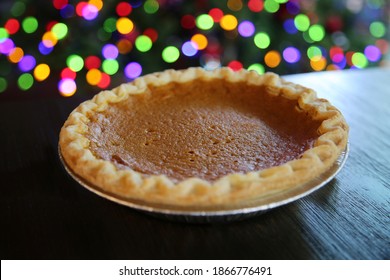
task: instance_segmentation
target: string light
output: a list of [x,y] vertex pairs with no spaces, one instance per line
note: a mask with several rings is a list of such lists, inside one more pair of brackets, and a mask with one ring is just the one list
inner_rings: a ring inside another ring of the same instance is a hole
[[[301,67],[311,67],[312,71],[335,70],[347,68],[355,68],[360,69],[379,64],[389,53],[389,43],[386,39],[389,27],[380,19],[378,11],[384,7],[384,1],[370,1],[363,3],[359,9],[351,6],[353,1],[339,5],[356,14],[366,8],[373,20],[358,27],[358,32],[367,38],[366,45],[353,46],[355,43],[343,25],[336,29],[329,20],[322,21],[316,10],[301,1],[273,0],[230,0],[213,7],[199,7],[199,12],[193,13],[187,11],[165,27],[149,25],[144,21],[139,19],[141,15],[158,17],[164,13],[168,13],[176,9],[175,1],[141,0],[118,1],[112,5],[105,4],[102,0],[71,1],[67,0],[52,0],[51,4],[58,17],[42,19],[32,10],[28,9],[24,1],[18,0],[10,5],[9,18],[3,19],[4,25],[0,27],[0,53],[7,58],[2,62],[0,75],[11,75],[13,64],[17,65],[18,76],[17,85],[21,90],[26,91],[32,87],[35,81],[43,82],[52,76],[50,72],[60,72],[58,86],[59,93],[64,96],[72,96],[77,90],[76,82],[104,89],[110,85],[112,80],[119,81],[121,75],[130,80],[137,78],[144,72],[153,69],[143,57],[161,55],[162,62],[171,63],[180,62],[174,66],[181,67],[198,64],[207,69],[213,69],[225,65],[236,71],[245,68],[260,74],[280,66],[277,70],[282,73],[294,71]],[[264,22],[274,17],[281,22],[284,41]],[[253,61],[241,58],[241,49],[243,45],[256,48],[251,55]],[[83,31],[88,39],[80,42],[80,49],[74,48],[71,42],[78,36],[83,36]],[[33,49],[27,49],[25,42],[19,40],[22,35],[27,41],[32,38],[36,39]],[[0,77],[0,92],[4,92],[8,86],[7,78]],[[171,30],[177,24],[180,32],[173,34]],[[59,56],[54,65],[46,62],[53,58]],[[69,19],[78,24],[79,31]],[[136,57],[139,62],[130,61]],[[88,44],[94,48],[88,49]],[[295,45],[298,38],[300,43]],[[71,53],[77,50],[78,54]]]

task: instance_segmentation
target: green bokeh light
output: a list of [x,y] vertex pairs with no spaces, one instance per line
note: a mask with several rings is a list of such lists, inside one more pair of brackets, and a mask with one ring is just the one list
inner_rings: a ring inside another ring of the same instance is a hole
[[320,48],[316,46],[310,46],[307,50],[307,55],[309,59],[312,59],[316,57],[320,57],[322,56],[322,52]]
[[266,0],[264,3],[264,8],[267,12],[272,13],[274,13],[278,11],[280,7],[279,3],[277,1],[273,0]]
[[112,32],[116,31],[116,22],[117,20],[115,18],[111,17],[109,18],[108,18],[104,21],[103,26],[104,30],[107,32],[112,33]]
[[368,63],[368,61],[364,54],[359,52],[357,52],[353,54],[351,60],[354,66],[356,66],[358,68],[363,68],[367,67]]
[[213,18],[210,15],[206,14],[200,14],[196,19],[196,26],[200,29],[204,30],[208,30],[212,28],[214,24]]
[[25,3],[24,3],[20,1],[16,2],[15,2],[11,9],[11,13],[14,17],[18,17],[20,16],[25,12],[26,8],[26,7]]
[[22,22],[22,27],[25,32],[31,34],[29,33],[33,33],[37,30],[38,26],[38,22],[36,18],[31,16],[30,17],[26,17]]
[[250,65],[248,68],[249,71],[254,71],[258,73],[258,74],[262,74],[266,71],[265,70],[264,66],[258,63],[257,63]]
[[73,54],[68,57],[66,61],[67,65],[71,70],[75,72],[79,72],[83,67],[84,66],[84,62],[81,56]]
[[176,62],[180,55],[180,51],[176,47],[172,46],[165,47],[162,53],[162,57],[164,61],[168,63],[171,63]]
[[6,29],[1,27],[0,28],[0,42],[2,42],[9,37],[9,35]]
[[147,0],[144,4],[144,9],[147,14],[153,14],[157,12],[159,8],[159,3],[155,0]]
[[146,52],[150,50],[152,46],[152,41],[148,36],[144,35],[139,35],[135,41],[135,45],[138,51],[139,50],[141,52]]
[[379,38],[383,37],[384,36],[386,32],[386,28],[384,24],[384,23],[377,21],[371,23],[369,28],[370,32],[374,37]]
[[17,83],[20,89],[23,90],[27,90],[31,88],[34,82],[34,80],[33,76],[29,73],[23,73],[18,79]]
[[112,59],[108,59],[103,61],[102,66],[103,71],[109,75],[113,75],[117,72],[119,68],[119,64],[117,60]]
[[310,27],[308,31],[309,36],[313,41],[318,42],[322,40],[324,38],[325,34],[325,30],[323,26],[316,24]]
[[64,38],[67,34],[68,32],[68,28],[66,24],[62,23],[58,23],[53,26],[52,31],[56,38],[60,40]]
[[0,77],[0,93],[4,92],[6,90],[7,86],[7,80],[4,78]]
[[304,14],[298,14],[294,19],[294,23],[296,28],[300,31],[305,31],[309,28],[310,24],[310,20],[308,16]]
[[259,32],[261,33],[257,33],[254,37],[254,42],[257,47],[261,49],[265,49],[266,48],[270,45],[270,38],[268,34],[263,32]]

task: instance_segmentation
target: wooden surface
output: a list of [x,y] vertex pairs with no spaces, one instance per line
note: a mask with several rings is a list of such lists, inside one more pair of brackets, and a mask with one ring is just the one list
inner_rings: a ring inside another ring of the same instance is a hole
[[103,199],[80,186],[67,175],[60,162],[57,153],[58,133],[69,112],[87,97],[58,98],[46,96],[38,98],[39,93],[13,94],[7,93],[0,96],[0,156],[1,192],[0,199],[1,235],[0,254],[2,259],[75,259],[285,259],[390,259],[390,69],[371,69],[359,71],[313,73],[288,76],[287,79],[315,89],[320,97],[327,98],[342,111],[350,125],[350,154],[346,165],[336,178],[323,188],[300,200],[252,218],[238,222],[221,224],[186,224],[159,219]]

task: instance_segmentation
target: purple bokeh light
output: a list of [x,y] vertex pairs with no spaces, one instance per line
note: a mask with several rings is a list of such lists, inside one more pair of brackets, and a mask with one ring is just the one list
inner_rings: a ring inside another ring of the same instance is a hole
[[381,56],[381,52],[379,48],[373,45],[369,45],[365,48],[364,53],[364,54],[368,60],[372,62],[376,62],[380,60]]
[[197,46],[194,42],[190,41],[186,41],[182,46],[182,50],[183,54],[190,57],[190,56],[194,56],[197,52]]
[[34,57],[30,55],[25,55],[18,63],[18,65],[19,69],[23,72],[27,72],[31,70],[35,67],[36,63],[36,61]]
[[142,67],[139,63],[135,62],[131,62],[125,67],[124,72],[127,78],[134,79],[140,76],[142,72]]
[[286,62],[291,63],[295,63],[299,61],[301,57],[301,55],[298,49],[294,47],[287,47],[283,52],[283,58],[284,58]]
[[117,58],[119,53],[118,49],[115,45],[111,44],[108,44],[104,46],[102,50],[102,54],[105,58],[106,59],[115,59]]
[[255,31],[255,27],[253,23],[249,21],[242,21],[238,26],[238,31],[241,36],[245,37],[249,37],[253,35]]
[[14,49],[15,45],[13,41],[11,39],[7,38],[6,39],[0,42],[0,53],[8,55],[11,51],[12,50]]

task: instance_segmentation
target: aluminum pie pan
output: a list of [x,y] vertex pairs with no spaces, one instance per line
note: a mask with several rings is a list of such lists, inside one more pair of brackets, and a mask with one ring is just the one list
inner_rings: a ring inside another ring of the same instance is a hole
[[349,154],[349,142],[345,149],[339,156],[334,164],[324,173],[307,183],[298,185],[288,189],[276,192],[237,204],[225,206],[207,206],[203,207],[189,206],[181,206],[152,203],[121,196],[104,190],[99,187],[92,184],[78,175],[68,166],[63,157],[58,146],[59,157],[67,173],[78,183],[90,191],[104,198],[114,202],[143,212],[149,214],[171,220],[195,223],[220,222],[229,222],[243,219],[258,215],[270,210],[295,201],[308,195],[324,186],[332,180],[341,170],[345,164]]

